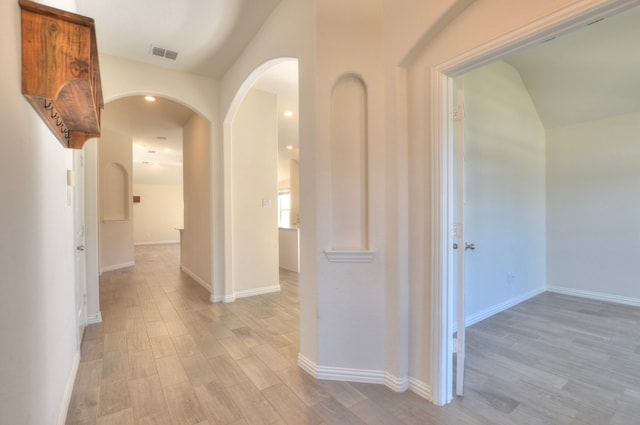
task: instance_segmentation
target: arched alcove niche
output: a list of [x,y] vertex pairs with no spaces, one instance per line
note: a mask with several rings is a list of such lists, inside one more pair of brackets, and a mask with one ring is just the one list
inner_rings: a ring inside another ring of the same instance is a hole
[[367,250],[369,242],[368,227],[368,139],[367,129],[368,113],[367,91],[364,81],[357,75],[344,75],[334,85],[331,95],[331,210],[332,247],[334,250],[355,251]]
[[121,163],[111,162],[104,167],[102,174],[102,220],[106,222],[119,221],[126,221],[130,219],[129,208],[129,181],[130,177],[128,171]]

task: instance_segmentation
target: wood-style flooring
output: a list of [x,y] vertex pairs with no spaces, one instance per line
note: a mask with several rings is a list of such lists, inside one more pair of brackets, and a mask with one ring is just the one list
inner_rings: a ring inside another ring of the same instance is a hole
[[396,393],[380,385],[317,381],[296,367],[299,336],[297,274],[281,271],[281,293],[241,299],[229,304],[210,304],[209,293],[179,270],[178,245],[136,247],[136,268],[102,274],[100,285],[102,324],[87,326],[82,345],[82,356],[67,420],[67,425],[226,425],[273,424],[471,425],[544,424],[627,425],[640,424],[640,309],[624,306],[546,293],[468,328],[465,396],[442,408],[433,405],[410,392]]

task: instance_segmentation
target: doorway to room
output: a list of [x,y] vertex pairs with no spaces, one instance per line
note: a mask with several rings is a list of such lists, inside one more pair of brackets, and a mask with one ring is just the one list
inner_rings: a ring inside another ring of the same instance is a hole
[[[460,164],[463,158],[461,146],[455,143],[456,124],[454,119],[439,126],[438,116],[450,116],[449,109],[454,109],[453,118],[464,112],[453,107],[457,95],[454,85],[454,79],[485,64],[505,58],[505,52],[513,52],[595,22],[629,8],[638,2],[616,2],[596,9],[587,7],[574,10],[572,16],[551,15],[524,28],[439,65],[433,69],[432,88],[438,106],[433,112],[432,122],[436,125],[434,168],[441,170],[439,181],[434,184],[440,200],[433,211],[437,218],[434,223],[437,229],[451,229],[451,232],[443,232],[442,239],[434,240],[434,249],[442,252],[442,262],[434,272],[434,285],[441,281],[441,286],[435,288],[434,313],[445,312],[434,316],[436,326],[434,334],[437,340],[432,353],[438,373],[434,374],[435,381],[431,388],[435,403],[447,403],[452,399],[454,384],[453,354],[456,350],[464,355],[464,337],[454,340],[455,316],[456,311],[463,311],[461,316],[467,325],[508,307],[508,301],[493,309],[474,307],[473,317],[464,313],[465,288],[464,281],[458,279],[465,267],[458,267],[464,259],[464,247],[468,244],[475,244],[476,250],[469,249],[466,256],[472,263],[486,244],[481,242],[482,237],[469,238],[473,233],[474,226],[467,222],[467,218],[457,216],[455,203],[446,199],[462,199],[463,189],[456,181],[470,181],[469,175],[463,179],[454,164]],[[518,273],[501,270],[501,275],[491,280],[503,286],[503,293],[521,284],[524,276]],[[527,244],[511,244],[503,238],[494,238],[494,244],[503,244],[503,248],[518,252],[522,247],[525,251],[531,246]],[[447,304],[447,297],[455,295],[455,300],[451,310]],[[490,203],[476,199],[473,208]],[[485,163],[484,172],[496,169]],[[510,223],[492,217],[506,227]],[[463,374],[464,368],[458,367],[456,371]],[[501,185],[510,183],[503,177]],[[462,206],[471,207],[466,202],[460,201]],[[500,262],[505,258],[499,256]]]

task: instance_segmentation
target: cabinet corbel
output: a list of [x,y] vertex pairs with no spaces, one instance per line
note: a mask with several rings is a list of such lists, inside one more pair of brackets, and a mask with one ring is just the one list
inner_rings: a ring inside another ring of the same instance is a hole
[[22,16],[22,93],[64,147],[80,149],[88,139],[100,136],[103,102],[94,19],[57,9],[27,0],[19,0]]

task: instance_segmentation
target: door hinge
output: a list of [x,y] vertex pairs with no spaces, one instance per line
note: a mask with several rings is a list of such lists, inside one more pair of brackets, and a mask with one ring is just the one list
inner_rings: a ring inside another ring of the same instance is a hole
[[453,223],[453,235],[455,238],[459,238],[461,236],[462,230],[462,225],[459,223]]

